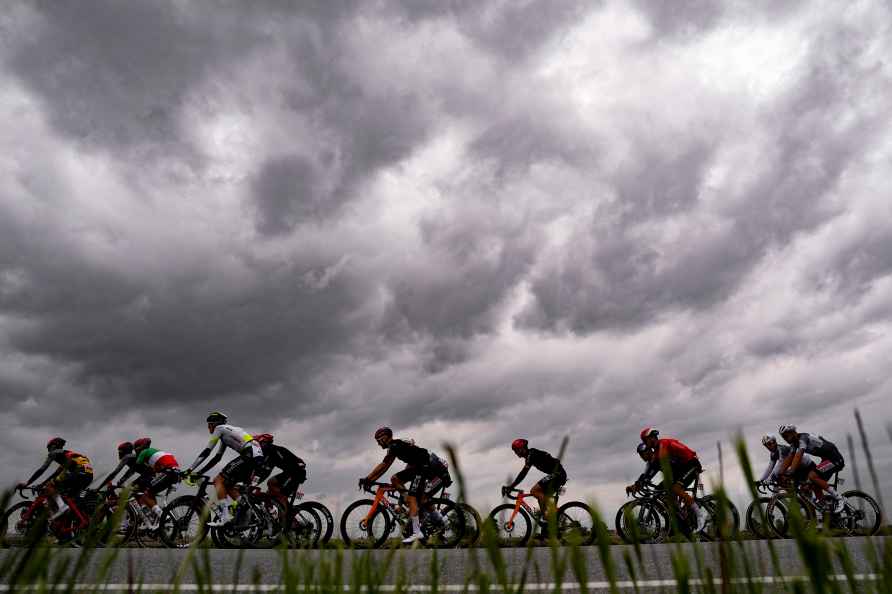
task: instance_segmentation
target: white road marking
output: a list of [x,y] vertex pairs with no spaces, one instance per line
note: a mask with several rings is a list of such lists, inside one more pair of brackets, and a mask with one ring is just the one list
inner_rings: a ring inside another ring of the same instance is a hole
[[[285,586],[278,584],[223,584],[203,585],[191,583],[183,583],[178,586],[179,591],[186,592],[201,591],[228,592],[275,592],[284,590]],[[73,590],[102,591],[132,591],[135,587],[143,592],[160,591],[172,591],[178,587],[170,583],[114,583],[108,584],[76,583]],[[736,584],[758,583],[763,584],[778,584],[809,580],[808,576],[758,576],[751,578],[732,578],[730,582]],[[674,579],[661,579],[659,580],[619,581],[614,584],[615,588],[624,589],[656,587],[677,587],[680,583]],[[558,584],[553,582],[529,583],[523,585],[524,591],[552,591],[558,588],[562,590],[579,590],[579,583],[571,581]],[[60,589],[67,588],[69,584],[61,583],[56,585],[38,584],[13,587],[7,584],[0,584],[0,592],[38,590],[47,588]],[[477,592],[478,588],[476,584],[445,584],[436,587],[436,590],[446,592]],[[409,592],[432,592],[435,587],[428,585],[415,585],[413,586],[400,586],[399,589]],[[853,574],[854,581],[876,581],[882,578],[879,574]],[[586,582],[587,588],[592,590],[609,589],[612,585],[606,581]],[[388,584],[375,586],[375,591],[392,592],[399,588],[395,585]],[[833,581],[847,582],[848,578],[844,573],[828,576]],[[707,580],[693,578],[687,581],[692,586],[701,586],[706,584]],[[351,585],[343,585],[343,590],[348,593],[355,588]],[[722,578],[713,578],[713,585],[722,585]],[[295,590],[305,589],[302,584],[295,584]],[[515,591],[521,584],[508,584]],[[489,588],[500,588],[500,584],[494,583]]]

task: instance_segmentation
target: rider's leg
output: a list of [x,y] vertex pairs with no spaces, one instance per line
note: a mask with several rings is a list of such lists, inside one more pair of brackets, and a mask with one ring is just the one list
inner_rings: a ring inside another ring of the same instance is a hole
[[534,496],[538,503],[543,521],[546,518],[546,514],[548,510],[548,499],[542,485],[537,483],[530,489],[530,494]]

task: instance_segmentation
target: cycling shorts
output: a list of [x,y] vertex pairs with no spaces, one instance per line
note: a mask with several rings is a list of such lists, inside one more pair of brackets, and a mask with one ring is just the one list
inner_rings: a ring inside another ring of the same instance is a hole
[[156,473],[152,476],[146,489],[147,492],[154,496],[160,494],[178,483],[179,477],[175,470],[176,469],[166,469]]
[[816,464],[810,459],[806,461],[804,457],[792,475],[793,480],[798,483],[805,483],[808,479],[808,475],[814,470],[816,470]]
[[815,470],[819,477],[828,482],[832,476],[842,470],[845,465],[844,459],[841,453],[835,445],[830,442],[825,442],[825,446],[822,450],[822,461],[816,466]]
[[697,458],[685,462],[681,462],[670,464],[670,468],[673,484],[679,484],[684,488],[690,488],[695,482],[697,477],[702,471],[702,466]]
[[307,475],[305,468],[301,467],[288,471],[284,471],[269,479],[276,482],[283,494],[290,495],[298,489],[300,485],[306,481]]
[[61,494],[72,496],[78,496],[82,490],[86,489],[93,482],[93,473],[64,471],[57,476],[53,482],[57,491]]
[[567,472],[563,466],[558,466],[552,474],[547,474],[540,479],[538,483],[544,493],[550,497],[554,497],[567,481]]
[[248,483],[256,466],[254,459],[243,456],[239,456],[228,463],[222,470],[220,474],[228,486],[232,486],[238,483]]

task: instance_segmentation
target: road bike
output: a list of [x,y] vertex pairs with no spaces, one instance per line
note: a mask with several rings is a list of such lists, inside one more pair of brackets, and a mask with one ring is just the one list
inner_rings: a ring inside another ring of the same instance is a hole
[[[296,489],[287,499],[287,531],[302,534],[308,529],[300,514],[296,511],[300,505],[300,509],[308,509],[315,513],[321,523],[319,530],[319,536],[315,544],[325,545],[329,542],[333,534],[335,522],[331,512],[323,503],[316,501],[303,501],[304,493]],[[294,540],[289,535],[289,540]]]
[[[542,516],[538,507],[534,508],[525,501],[531,494],[518,489],[511,489],[505,494],[508,499],[514,500],[514,504],[506,503],[498,506],[491,511],[489,516],[495,525],[499,544],[505,546],[523,546],[527,544],[533,532],[534,525],[540,529],[538,535],[541,539],[548,535],[548,523]],[[558,507],[558,497],[566,491],[562,486],[553,500],[556,510],[556,537],[563,543],[584,546],[591,545],[595,538],[595,518],[591,509],[587,504],[577,501],[568,502]]]
[[[860,490],[850,490],[839,494],[843,500],[843,507],[838,511],[834,511],[835,503],[827,494],[819,500],[816,486],[809,481],[801,482],[786,480],[771,497],[766,506],[767,516],[773,520],[767,523],[777,537],[784,537],[789,529],[789,513],[792,506],[800,513],[806,528],[821,529],[833,535],[850,536],[866,536],[875,535],[882,527],[882,514],[879,505],[873,497]],[[836,490],[845,482],[835,472],[831,486]]]
[[[383,546],[394,530],[407,537],[411,530],[411,520],[403,492],[392,484],[375,482],[366,486],[365,491],[375,494],[374,499],[362,499],[354,502],[347,507],[341,516],[340,527],[342,537],[345,545],[357,548],[377,548]],[[461,542],[465,531],[464,513],[455,502],[446,498],[436,497],[427,499],[423,504],[419,504],[419,518],[421,530],[424,536],[423,541],[427,546],[446,548],[457,547]]]
[[177,497],[164,507],[159,523],[158,534],[166,546],[173,548],[187,548],[194,544],[198,544],[206,538],[208,531],[207,525],[211,512],[207,499],[207,491],[212,482],[212,478],[206,475],[192,475],[188,478],[191,483],[197,483],[197,493]]
[[721,500],[715,495],[703,495],[703,486],[699,473],[693,486],[684,489],[690,493],[696,504],[702,508],[707,515],[707,520],[702,530],[696,531],[696,518],[687,507],[680,505],[678,498],[660,485],[644,482],[638,491],[630,495],[634,498],[619,508],[615,518],[615,529],[617,534],[624,542],[657,543],[665,541],[670,535],[677,533],[687,538],[699,537],[706,540],[730,539],[736,537],[739,530],[739,513],[735,506],[727,499]]
[[[24,546],[50,535],[60,544],[75,541],[85,533],[90,523],[90,518],[96,504],[96,491],[83,491],[77,498],[67,494],[60,495],[69,508],[59,518],[53,518],[54,512],[50,505],[49,497],[45,494],[46,482],[36,487],[18,487],[17,492],[24,500],[12,505],[0,519],[0,545],[5,546]],[[29,499],[27,492],[35,499]]]
[[[462,546],[472,546],[478,543],[480,539],[483,522],[479,512],[471,505],[460,500],[457,504],[464,514],[464,535],[461,542]],[[451,494],[446,490],[449,484],[442,484],[427,495],[448,499],[452,499]]]

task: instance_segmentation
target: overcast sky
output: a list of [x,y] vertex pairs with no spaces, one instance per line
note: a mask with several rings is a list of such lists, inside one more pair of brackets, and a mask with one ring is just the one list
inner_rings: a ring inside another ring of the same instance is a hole
[[651,424],[697,448],[713,480],[719,476],[715,442],[725,441],[725,479],[740,488],[729,439],[742,430],[761,469],[760,435],[788,421],[845,445],[856,405],[864,414],[881,477],[892,472],[892,446],[885,428],[892,411],[892,16],[887,2],[569,2],[472,1],[350,2],[328,0],[302,3],[176,2],[5,3],[0,23],[0,482],[23,480],[42,461],[48,436],[62,434],[102,472],[113,463],[115,443],[148,434],[187,465],[207,438],[204,416],[216,408],[250,431],[270,431],[309,463],[307,491],[348,501],[356,497],[355,484],[382,456],[371,435],[380,424],[439,452],[447,440],[458,445],[475,502],[496,503],[499,485],[520,467],[508,444],[517,436],[553,453],[567,434],[571,496],[597,499],[611,514],[642,467],[634,451],[641,426]]

